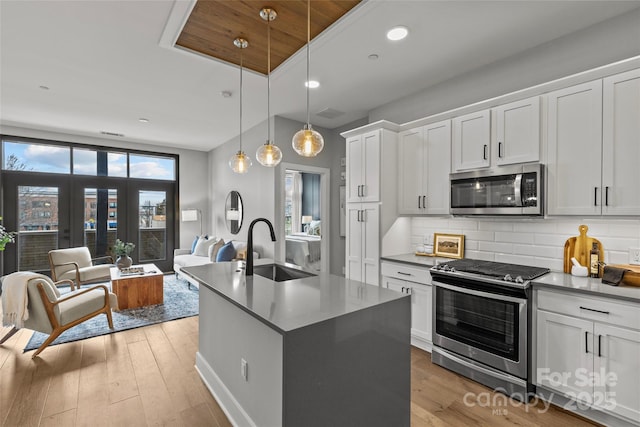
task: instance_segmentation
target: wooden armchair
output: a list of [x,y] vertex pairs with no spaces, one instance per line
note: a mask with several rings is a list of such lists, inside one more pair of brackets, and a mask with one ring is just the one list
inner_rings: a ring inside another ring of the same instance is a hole
[[[24,327],[30,329],[50,335],[35,352],[31,358],[34,358],[61,334],[65,331],[95,316],[104,313],[107,317],[109,327],[113,330],[112,309],[117,310],[117,297],[104,285],[97,285],[84,289],[73,290],[65,295],[59,292],[57,285],[65,283],[73,284],[71,280],[66,280],[54,283],[49,277],[34,273],[27,281],[27,292],[29,317],[24,322]],[[0,341],[0,345],[17,332],[18,328],[14,326]],[[2,278],[4,284],[10,275]]]
[[[51,271],[51,275],[54,281],[68,280],[72,280],[80,287],[81,284],[94,283],[100,281],[106,281],[110,279],[110,268],[114,266],[112,256],[101,257],[92,259],[89,249],[85,247],[70,248],[53,250],[49,251],[49,259]],[[102,264],[94,264],[99,260],[103,260],[109,262]]]

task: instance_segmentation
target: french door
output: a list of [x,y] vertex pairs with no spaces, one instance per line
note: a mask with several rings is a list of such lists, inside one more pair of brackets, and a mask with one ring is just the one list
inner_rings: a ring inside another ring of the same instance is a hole
[[3,274],[19,271],[49,272],[48,252],[53,249],[82,246],[88,246],[93,258],[111,254],[111,249],[117,238],[137,245],[132,256],[134,263],[153,263],[163,271],[172,271],[175,224],[175,183],[151,182],[143,180],[63,176],[55,174],[40,174],[13,172],[4,172],[3,177],[3,224],[7,230],[18,232],[15,245],[9,244],[4,252]]

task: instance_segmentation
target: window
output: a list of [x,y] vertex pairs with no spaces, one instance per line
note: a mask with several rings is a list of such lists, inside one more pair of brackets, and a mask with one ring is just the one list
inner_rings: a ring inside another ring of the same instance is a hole
[[148,156],[133,154],[129,154],[129,160],[130,172],[129,176],[132,178],[138,178],[164,180],[175,180],[175,158],[152,156]]
[[97,176],[97,152],[93,150],[83,149],[77,148],[73,148],[73,174],[80,175],[84,175]]
[[4,141],[3,148],[3,169],[6,170],[69,174],[70,172],[70,148],[64,146]]

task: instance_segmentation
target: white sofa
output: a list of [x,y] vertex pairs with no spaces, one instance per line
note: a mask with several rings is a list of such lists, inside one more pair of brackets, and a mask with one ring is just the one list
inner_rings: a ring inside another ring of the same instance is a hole
[[[191,284],[198,286],[196,281],[185,274],[180,274],[182,268],[210,264],[216,262],[215,255],[209,250],[207,256],[199,255],[192,252],[191,248],[185,249],[174,249],[174,263],[173,268],[177,278],[185,280]],[[247,243],[243,241],[238,241],[232,240],[232,244],[236,252],[235,260],[246,258],[246,249]],[[254,259],[258,259],[260,256],[258,252],[254,250],[253,254]]]

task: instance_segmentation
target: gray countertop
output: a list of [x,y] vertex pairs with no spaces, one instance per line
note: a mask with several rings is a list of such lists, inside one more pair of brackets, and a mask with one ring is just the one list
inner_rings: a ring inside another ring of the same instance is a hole
[[[185,267],[181,271],[197,280],[203,286],[213,291],[274,329],[283,333],[345,315],[363,309],[410,296],[398,292],[333,275],[320,273],[316,276],[284,282],[275,282],[257,275],[247,277],[240,268],[243,264],[239,262],[223,262],[199,266]],[[273,261],[261,259],[255,262],[255,266]]]
[[586,295],[606,297],[640,303],[640,287],[626,286],[615,286],[603,284],[600,278],[579,277],[564,273],[556,272],[551,272],[534,280],[533,283],[534,288],[546,288],[581,293]]
[[[533,288],[546,288],[588,294],[595,296],[606,297],[634,302],[640,302],[640,287],[626,286],[613,286],[601,283],[601,279],[593,279],[586,277],[580,277],[574,276],[560,272],[552,272],[533,280]],[[380,257],[382,261],[387,261],[398,262],[428,268],[432,267],[434,264],[450,260],[446,258],[441,258],[418,256],[412,253]]]
[[429,268],[436,264],[436,259],[438,263],[448,259],[444,258],[439,258],[427,256],[418,256],[412,253],[404,254],[385,256],[381,256],[381,261],[387,261],[398,262],[418,266],[428,267]]

